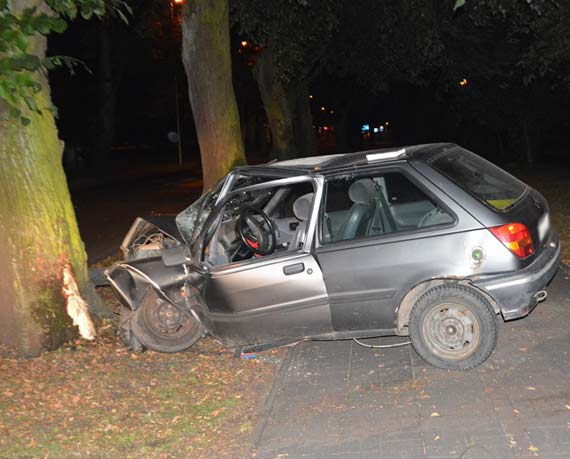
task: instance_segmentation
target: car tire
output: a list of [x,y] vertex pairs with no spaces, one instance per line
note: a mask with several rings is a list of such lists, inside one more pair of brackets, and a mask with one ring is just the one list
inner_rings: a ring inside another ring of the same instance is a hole
[[130,321],[130,328],[136,339],[147,348],[159,352],[172,353],[185,351],[195,344],[202,336],[202,329],[198,323],[165,300],[159,297],[153,290],[149,288],[140,306],[134,313]]
[[118,334],[125,346],[130,350],[136,353],[144,352],[144,347],[132,332],[130,325],[130,321],[134,313],[133,310],[125,306],[121,305],[119,313],[119,321]]
[[439,368],[458,370],[469,370],[483,363],[491,354],[495,348],[497,339],[497,324],[495,311],[489,301],[475,289],[460,285],[447,284],[434,287],[423,294],[414,305],[410,314],[409,327],[410,338],[415,350],[423,360]]

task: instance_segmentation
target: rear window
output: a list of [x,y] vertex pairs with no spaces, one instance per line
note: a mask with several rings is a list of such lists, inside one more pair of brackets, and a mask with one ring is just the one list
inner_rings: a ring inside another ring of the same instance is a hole
[[452,180],[457,184],[496,210],[505,211],[516,203],[527,189],[525,184],[490,162],[462,148],[456,148],[433,158],[430,162],[432,166]]

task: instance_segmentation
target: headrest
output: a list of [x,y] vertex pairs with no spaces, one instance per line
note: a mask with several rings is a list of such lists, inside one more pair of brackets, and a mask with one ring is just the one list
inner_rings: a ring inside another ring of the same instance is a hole
[[374,183],[371,179],[367,178],[356,181],[352,184],[349,189],[349,198],[355,203],[366,204],[370,202],[376,194],[376,187]]
[[304,221],[308,219],[310,214],[313,198],[313,193],[309,193],[304,195],[297,198],[293,205],[293,212],[296,218],[301,221]]

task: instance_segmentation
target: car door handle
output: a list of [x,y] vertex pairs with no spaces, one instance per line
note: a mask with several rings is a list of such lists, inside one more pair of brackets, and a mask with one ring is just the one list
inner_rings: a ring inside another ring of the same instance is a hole
[[285,275],[291,275],[303,272],[305,268],[304,263],[301,262],[283,267],[283,271]]

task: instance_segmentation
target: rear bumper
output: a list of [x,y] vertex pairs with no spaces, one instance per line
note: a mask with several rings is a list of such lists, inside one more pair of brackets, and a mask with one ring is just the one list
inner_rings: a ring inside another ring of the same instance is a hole
[[505,321],[527,316],[546,295],[540,294],[556,273],[560,263],[561,247],[558,235],[552,232],[548,242],[539,257],[525,269],[519,271],[515,274],[510,273],[486,277],[473,283],[490,294],[495,300],[499,306]]

